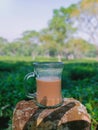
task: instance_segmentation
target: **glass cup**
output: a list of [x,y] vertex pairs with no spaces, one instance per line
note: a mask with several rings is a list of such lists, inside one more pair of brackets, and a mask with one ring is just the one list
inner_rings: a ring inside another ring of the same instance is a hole
[[33,86],[29,87],[27,82],[31,77],[32,79],[32,77],[36,79],[36,86],[37,90],[36,95],[36,104],[40,107],[47,108],[52,108],[57,107],[61,105],[62,105],[63,101],[61,90],[61,80],[62,72],[64,64],[61,62],[36,62],[32,65],[34,65],[34,72],[32,72],[26,75],[24,79],[25,83],[25,85],[24,85],[27,97],[32,98],[35,96],[35,94],[33,94],[31,90],[33,89]]

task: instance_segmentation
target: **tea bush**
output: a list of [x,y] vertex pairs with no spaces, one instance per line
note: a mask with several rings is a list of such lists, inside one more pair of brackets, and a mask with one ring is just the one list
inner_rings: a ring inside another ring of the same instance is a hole
[[77,99],[85,105],[87,109],[91,116],[92,120],[92,130],[96,130],[98,123],[98,63],[96,62],[92,62],[94,63],[71,63],[65,64],[65,65],[62,77],[62,83],[63,93],[64,97],[72,97]]
[[[85,61],[81,62],[71,61],[73,62],[68,61],[67,63],[65,60],[65,64],[62,76],[62,92],[64,97],[72,97],[77,99],[85,105],[87,109],[91,116],[92,120],[92,130],[96,130],[96,129],[98,125],[98,62],[93,61],[89,62]],[[0,63],[0,119],[7,118],[11,125],[12,114],[16,104],[18,101],[26,99],[26,98],[23,85],[24,81],[24,76],[28,73],[33,71],[33,68],[31,60],[27,61],[15,60],[5,60],[7,61],[1,60]],[[32,81],[32,83],[34,87],[34,93],[36,90],[36,86],[34,81]],[[2,130],[6,127],[8,127],[7,125],[3,126],[3,124],[0,124],[0,128],[2,128]]]

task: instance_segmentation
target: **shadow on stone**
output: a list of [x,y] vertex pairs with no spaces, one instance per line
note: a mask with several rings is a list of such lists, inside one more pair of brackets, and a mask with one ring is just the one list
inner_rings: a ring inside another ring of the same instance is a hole
[[[38,108],[32,116],[25,125],[23,129],[24,130],[35,130],[36,127],[38,130],[44,129],[45,130],[49,130],[47,129],[53,130],[51,129],[56,130],[57,130],[58,125],[57,127],[59,121],[60,121],[64,114],[76,105],[75,104],[74,102],[71,102],[63,106],[57,108],[47,116],[43,118],[43,119],[37,126],[37,120],[42,111],[46,110],[44,109]],[[55,128],[53,124],[51,124],[48,122],[51,121],[52,123],[55,122],[54,124],[55,124]],[[50,111],[54,109],[48,109]],[[53,128],[50,129],[50,126]],[[44,123],[44,127],[43,125]],[[46,127],[46,129],[44,128]],[[45,125],[46,123],[46,126]]]
[[12,123],[13,130],[91,130],[91,120],[90,116],[87,112],[86,107],[78,101],[72,98],[64,98],[64,102],[60,107],[48,109],[41,108],[36,105],[34,101],[23,101],[19,102],[16,106],[16,108],[13,114],[13,118]]
[[82,120],[78,120],[74,121],[68,122],[64,124],[62,124],[62,129],[60,130],[91,130],[91,126],[89,122]]

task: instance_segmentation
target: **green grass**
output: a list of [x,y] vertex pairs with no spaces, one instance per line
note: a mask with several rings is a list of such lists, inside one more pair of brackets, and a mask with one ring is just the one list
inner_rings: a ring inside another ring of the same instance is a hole
[[[92,130],[95,130],[98,124],[98,62],[94,59],[83,59],[81,60],[77,60],[63,61],[65,64],[62,76],[62,92],[65,98],[66,97],[72,97],[77,99],[85,105],[87,109],[91,116],[92,120]],[[24,76],[28,73],[33,71],[33,68],[32,63],[34,62],[31,57],[0,57],[0,117],[10,117],[10,122],[12,118],[13,109],[15,108],[16,103],[20,101],[20,100],[24,100],[26,98],[23,85],[24,85]],[[40,57],[36,58],[36,61],[57,61],[57,59],[55,58],[43,58]],[[36,91],[35,83],[36,82],[32,81],[33,87],[34,85],[33,91]]]
[[29,57],[20,57],[12,56],[14,57],[4,56],[0,56],[0,61],[9,61],[14,62],[21,61],[19,62],[23,61],[25,62],[29,62],[33,61],[31,62],[36,61],[57,61],[57,58],[52,57],[46,58],[48,57],[36,57],[36,59],[32,59],[34,58],[27,56]]
[[[32,57],[28,56],[27,57],[23,56],[21,57],[15,56],[9,57],[11,56],[0,56],[0,61],[9,61],[13,62],[22,61],[27,62],[40,61],[58,61],[58,58],[54,57],[36,57],[34,60]],[[62,60],[64,63],[82,63],[80,62],[84,63],[82,62],[86,63],[90,63],[93,62],[91,63],[98,61],[96,59],[92,58],[81,59],[69,60],[65,60],[63,57]]]

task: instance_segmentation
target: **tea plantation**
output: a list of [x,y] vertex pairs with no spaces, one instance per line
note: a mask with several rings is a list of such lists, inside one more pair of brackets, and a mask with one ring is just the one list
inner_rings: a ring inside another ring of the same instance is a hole
[[[64,61],[65,64],[62,76],[62,93],[64,97],[72,97],[77,99],[85,105],[88,111],[91,116],[92,120],[92,130],[94,130],[98,129],[98,62],[94,60],[74,60],[72,61]],[[16,104],[18,101],[26,99],[26,98],[23,85],[24,85],[24,76],[28,73],[33,71],[33,67],[32,63],[33,63],[31,58],[22,58],[18,59],[12,58],[2,58],[1,56],[0,61],[0,130],[11,130],[11,124],[13,109],[14,109]],[[34,92],[36,91],[36,87],[35,80],[32,80],[32,83],[34,87]],[[47,59],[40,59],[40,61],[44,61]],[[35,59],[38,60],[39,62],[39,59]]]

